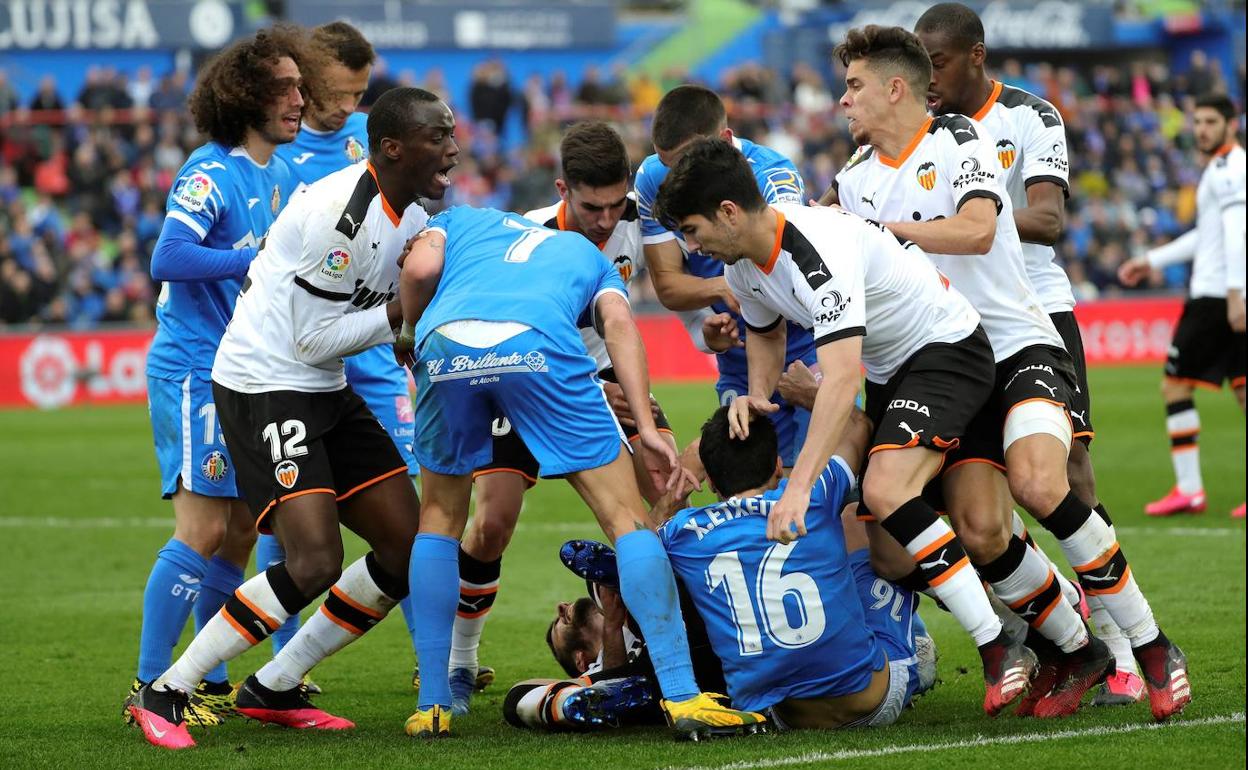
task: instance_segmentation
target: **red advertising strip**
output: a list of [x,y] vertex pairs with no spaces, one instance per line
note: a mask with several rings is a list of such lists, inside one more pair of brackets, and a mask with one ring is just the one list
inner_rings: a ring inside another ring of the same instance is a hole
[[[51,409],[78,404],[140,402],[146,399],[145,355],[153,333],[149,330],[50,332],[35,334],[0,334],[0,407],[33,407]],[[1181,298],[1112,300],[1080,304],[1076,310],[1089,365],[1163,362],[1183,303]],[[638,316],[637,322],[646,347],[652,380],[669,382],[710,381],[716,378],[715,358],[694,348],[683,325],[673,315]]]
[[1075,311],[1083,341],[1086,359],[1089,365],[1153,363],[1164,362],[1183,304],[1183,298],[1169,297],[1165,298],[1104,300],[1079,304]]

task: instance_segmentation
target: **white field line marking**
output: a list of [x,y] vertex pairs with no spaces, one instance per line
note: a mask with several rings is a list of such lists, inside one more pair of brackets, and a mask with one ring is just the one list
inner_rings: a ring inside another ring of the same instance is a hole
[[[1166,731],[1216,725],[1243,724],[1246,718],[1243,711],[1231,714],[1164,723],[1145,723],[1111,727],[1095,727],[1052,732],[1039,732],[1000,736],[981,736],[952,742],[896,745],[872,749],[846,750],[831,752],[812,752],[790,757],[737,762],[714,766],[683,767],[678,770],[754,770],[833,761],[890,756],[901,754],[923,752],[927,753],[949,750],[1052,741],[1125,734],[1146,731]],[[679,766],[668,766],[674,770]]]
[[[173,517],[44,517],[36,516],[0,516],[0,528],[100,529],[121,528],[172,528]],[[1245,529],[1240,527],[1169,527],[1117,526],[1116,532],[1134,537],[1153,535],[1179,537],[1224,537],[1245,534]],[[562,532],[570,530],[585,529],[598,530],[598,525],[588,513],[584,519],[558,522],[519,522],[517,530],[521,532]]]

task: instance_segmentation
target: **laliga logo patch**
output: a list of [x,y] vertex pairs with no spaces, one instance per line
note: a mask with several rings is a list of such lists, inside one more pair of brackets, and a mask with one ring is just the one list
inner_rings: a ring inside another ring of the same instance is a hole
[[352,136],[346,140],[344,149],[345,155],[352,164],[364,159],[366,153],[365,148],[362,143]]
[[531,351],[524,356],[524,361],[533,372],[542,372],[547,371],[546,360],[541,352]]
[[201,464],[201,473],[208,480],[214,482],[221,481],[226,475],[228,471],[228,464],[223,453],[219,450],[215,450],[206,456]]
[[997,142],[997,152],[999,160],[1003,169],[1009,169],[1013,164],[1016,158],[1016,147],[1010,140],[1006,139]]
[[299,469],[296,463],[290,460],[285,460],[276,466],[275,471],[275,478],[285,489],[291,489],[295,484],[299,475]]
[[185,179],[174,196],[175,202],[190,211],[198,212],[203,210],[213,188],[213,182],[207,174],[196,172]]
[[331,281],[341,282],[351,261],[351,254],[345,248],[335,248],[329,251],[320,270],[320,275]]
[[936,182],[936,169],[935,164],[929,161],[920,165],[916,172],[916,178],[918,182],[924,189],[929,191],[933,190]]

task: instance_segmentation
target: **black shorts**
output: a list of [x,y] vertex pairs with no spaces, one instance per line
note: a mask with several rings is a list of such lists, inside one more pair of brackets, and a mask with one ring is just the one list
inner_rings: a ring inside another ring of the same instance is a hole
[[1073,312],[1068,311],[1049,314],[1071,358],[1074,369],[1075,386],[1069,397],[1068,405],[1073,427],[1073,437],[1088,445],[1095,436],[1090,407],[1090,393],[1087,376],[1087,365],[1080,330]]
[[330,493],[339,502],[388,477],[407,473],[407,466],[388,434],[358,395],[349,386],[339,391],[320,393],[281,391],[252,394],[239,393],[214,382],[213,392],[222,432],[235,460],[239,487],[262,532],[272,531],[267,521],[275,506],[288,499],[315,492]]
[[992,348],[982,327],[978,327],[970,336],[955,343],[931,343],[919,349],[884,385],[868,381],[866,385],[866,413],[876,427],[870,452],[923,445],[941,452],[957,447],[975,415],[980,412],[991,394],[994,373]]
[[[540,474],[540,465],[505,417],[501,417],[494,420],[491,427],[493,433],[492,462],[474,471],[474,479],[491,473],[508,472],[520,475],[526,480],[526,488],[534,486]],[[659,431],[671,433],[670,423],[661,409],[655,423]],[[637,439],[638,433],[636,427],[620,424],[625,436],[630,445]],[[613,370],[607,367],[598,374],[601,379],[608,382],[616,382]]]
[[1246,337],[1244,332],[1232,332],[1227,316],[1227,303],[1224,298],[1208,297],[1196,297],[1187,300],[1175,330],[1164,370],[1167,377],[1182,380],[1196,386],[1220,389],[1228,379],[1233,387],[1242,387],[1245,382]]
[[1006,419],[1013,408],[1026,402],[1039,400],[1049,402],[1067,411],[1077,383],[1074,366],[1070,356],[1065,350],[1045,345],[1035,345],[1024,348],[996,365],[995,388],[982,411],[976,415],[960,446],[948,454],[945,471],[965,462],[987,462],[1005,471],[1004,430]]

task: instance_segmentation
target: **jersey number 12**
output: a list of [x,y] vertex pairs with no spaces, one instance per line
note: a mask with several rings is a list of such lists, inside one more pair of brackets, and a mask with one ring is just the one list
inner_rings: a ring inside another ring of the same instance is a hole
[[[747,656],[762,654],[762,632],[777,646],[786,649],[799,649],[814,643],[821,637],[826,626],[826,617],[816,581],[809,574],[798,571],[783,573],[784,564],[799,543],[775,544],[765,552],[754,580],[753,597],[737,550],[720,553],[712,560],[706,571],[708,591],[714,592],[722,586],[725,591],[736,630],[740,655]],[[784,603],[788,596],[796,601],[799,622],[792,624]]]

